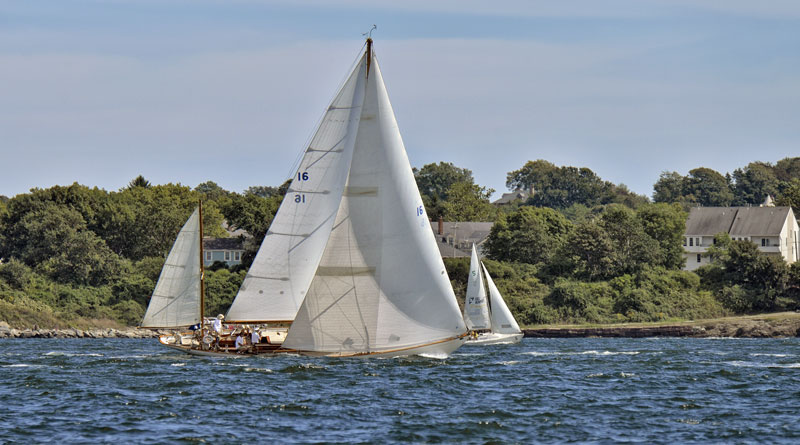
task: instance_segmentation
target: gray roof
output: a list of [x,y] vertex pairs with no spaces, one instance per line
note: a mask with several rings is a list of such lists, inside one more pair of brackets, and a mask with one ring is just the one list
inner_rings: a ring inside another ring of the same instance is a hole
[[516,200],[522,199],[523,200],[529,198],[530,193],[526,191],[519,190],[509,193],[503,193],[501,197],[497,200],[491,204],[500,205],[508,204]]
[[454,236],[458,242],[465,242],[479,244],[483,242],[488,236],[494,223],[492,222],[450,222],[446,221],[442,222],[442,234],[439,233],[439,221],[430,221],[431,227],[435,235],[440,238],[450,236]]
[[[431,227],[436,239],[439,250],[442,257],[469,257],[472,244],[480,245],[487,239],[490,233],[493,222],[452,222],[446,221],[442,222],[442,234],[439,233],[439,221],[430,221]],[[457,244],[456,248],[448,242],[448,238],[452,236]]]
[[696,207],[691,209],[686,225],[686,235],[712,236],[721,232],[726,232],[733,236],[752,236],[756,235],[771,236],[779,235],[791,210],[791,207]]
[[203,242],[203,246],[205,250],[244,250],[243,242],[241,238],[237,237],[233,238],[204,238]]

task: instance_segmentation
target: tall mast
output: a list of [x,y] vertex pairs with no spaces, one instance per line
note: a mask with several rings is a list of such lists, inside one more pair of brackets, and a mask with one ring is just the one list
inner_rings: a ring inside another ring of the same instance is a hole
[[204,296],[205,292],[204,285],[204,257],[203,240],[204,236],[203,231],[203,223],[202,200],[199,200],[199,247],[200,263],[199,261],[200,269],[200,317],[201,326],[202,328],[204,317]]

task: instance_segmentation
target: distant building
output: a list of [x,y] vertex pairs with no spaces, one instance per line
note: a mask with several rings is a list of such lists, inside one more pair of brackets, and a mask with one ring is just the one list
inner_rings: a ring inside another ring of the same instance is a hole
[[229,238],[203,238],[204,259],[204,266],[207,267],[218,261],[226,263],[230,267],[241,264],[244,251],[244,243],[242,237],[233,237]]
[[504,193],[500,198],[491,203],[498,206],[508,205],[516,201],[520,201],[524,202],[534,194],[534,190],[532,187],[530,191],[520,190],[516,190],[512,192],[508,193]]
[[690,210],[683,242],[684,250],[685,270],[694,270],[712,261],[704,254],[714,243],[714,236],[721,232],[728,233],[732,240],[744,240],[754,242],[762,253],[781,257],[790,264],[800,259],[800,229],[791,207],[780,207],[765,206],[761,207],[697,207]]
[[484,243],[488,237],[494,222],[449,222],[440,220],[430,222],[433,231],[437,241],[437,245],[443,258],[464,257],[470,257],[472,244],[475,244],[480,255]]

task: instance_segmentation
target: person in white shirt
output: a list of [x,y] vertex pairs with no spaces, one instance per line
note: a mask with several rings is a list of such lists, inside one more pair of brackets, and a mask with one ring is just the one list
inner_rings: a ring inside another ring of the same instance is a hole
[[242,352],[244,348],[245,339],[241,331],[236,337],[235,342],[235,348],[237,352]]
[[255,328],[253,328],[251,334],[251,343],[254,351],[255,351],[256,345],[260,342],[261,338],[259,334]]
[[212,329],[219,335],[222,331],[222,322],[224,318],[224,314],[220,314],[213,320],[212,325]]

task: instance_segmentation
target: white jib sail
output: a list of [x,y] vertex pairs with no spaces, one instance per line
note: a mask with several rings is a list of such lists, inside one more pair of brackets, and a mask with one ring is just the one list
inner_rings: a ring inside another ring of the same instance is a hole
[[284,199],[228,313],[227,321],[290,321],[294,319],[316,270],[336,216],[349,167],[361,112],[366,68],[362,58],[329,107],[307,149]]
[[334,226],[309,291],[283,344],[286,348],[327,353],[356,354],[411,348],[452,338],[467,332],[419,194],[376,59],[372,57],[352,162]]
[[491,314],[492,332],[504,334],[514,334],[521,333],[521,329],[506,304],[483,263],[481,263],[487,282],[492,308]]
[[142,323],[142,327],[148,327],[155,328],[189,326],[200,322],[200,306],[201,302],[200,287],[200,276],[201,272],[200,257],[200,218],[198,209],[195,210],[180,231],[166,259]]
[[481,275],[480,264],[474,243],[472,249],[469,274],[464,309],[464,318],[468,329],[473,330],[478,330],[491,329],[492,325],[490,320],[488,303],[483,279]]

